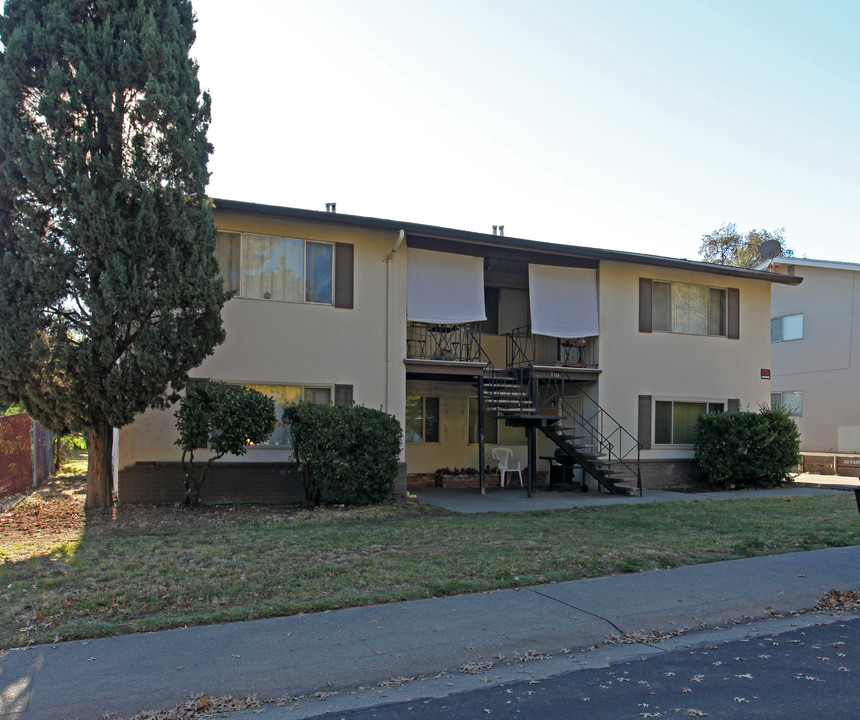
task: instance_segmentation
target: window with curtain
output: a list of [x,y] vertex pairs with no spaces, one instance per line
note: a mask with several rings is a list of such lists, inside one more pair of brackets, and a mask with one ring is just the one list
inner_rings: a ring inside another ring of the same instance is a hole
[[283,413],[286,405],[302,401],[326,405],[331,404],[332,391],[330,387],[291,386],[281,385],[245,385],[272,398],[275,402],[276,427],[274,431],[266,443],[261,444],[262,447],[288,448],[292,445],[289,433],[289,425],[283,422]]
[[695,284],[654,281],[652,299],[652,330],[657,331],[684,334],[727,336],[727,291],[723,288],[714,288]]
[[236,291],[239,297],[287,302],[301,302],[327,304],[333,304],[334,245],[298,239],[246,233],[218,232],[216,244],[216,257],[226,289]]
[[219,268],[219,272],[223,280],[225,290],[238,292],[240,288],[240,265],[241,235],[237,233],[218,231],[216,242],[216,258]]
[[294,239],[256,235],[244,235],[243,240],[241,296],[251,298],[298,302],[303,301],[304,279],[304,241]]
[[709,412],[724,412],[725,404],[721,402],[670,401],[657,400],[655,404],[654,444],[666,444],[691,445],[695,443],[694,428],[699,416]]
[[262,447],[290,447],[291,443],[288,430],[288,425],[283,422],[282,418],[285,406],[292,403],[299,402],[302,398],[302,388],[298,386],[260,385],[247,385],[246,387],[256,390],[273,399],[275,403],[276,424],[274,431],[266,443],[262,443]]

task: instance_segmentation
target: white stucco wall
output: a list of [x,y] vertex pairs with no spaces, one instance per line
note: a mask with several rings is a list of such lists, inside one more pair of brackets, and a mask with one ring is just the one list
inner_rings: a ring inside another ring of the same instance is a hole
[[[668,268],[602,261],[599,274],[600,358],[599,403],[633,434],[637,433],[639,395],[650,395],[654,399],[724,402],[729,399],[740,399],[742,409],[755,409],[769,401],[770,382],[761,378],[761,370],[770,367],[770,282]],[[740,339],[659,332],[639,333],[639,277],[704,285],[720,288],[739,288]],[[651,450],[643,451],[643,458],[675,458],[692,457],[692,449],[675,446],[653,446]]]
[[[403,422],[405,411],[405,377],[402,360],[405,356],[406,336],[405,302],[406,248],[401,248],[390,263],[383,262],[396,241],[396,234],[230,213],[215,212],[218,229],[333,242],[344,242],[354,244],[354,309],[344,309],[331,306],[237,298],[228,301],[222,313],[227,338],[189,377],[268,385],[353,385],[354,403],[386,410]],[[119,468],[140,461],[176,461],[182,454],[174,444],[176,438],[173,411],[148,411],[120,433]],[[251,447],[242,460],[251,462],[287,460],[289,450]]]
[[801,448],[806,451],[860,453],[860,298],[860,272],[848,269],[808,266],[799,264],[794,267],[796,275],[803,277],[803,282],[797,287],[775,286],[772,297],[772,317],[778,317],[800,313],[804,315],[802,339],[772,343],[773,392],[801,391],[803,395],[802,415],[795,418],[801,433]]

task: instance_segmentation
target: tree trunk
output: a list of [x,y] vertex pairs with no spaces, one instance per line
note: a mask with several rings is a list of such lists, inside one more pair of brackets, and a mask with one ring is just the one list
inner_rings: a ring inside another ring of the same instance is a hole
[[87,490],[85,508],[94,509],[109,508],[112,504],[112,451],[113,429],[107,421],[99,423],[89,430],[88,455]]

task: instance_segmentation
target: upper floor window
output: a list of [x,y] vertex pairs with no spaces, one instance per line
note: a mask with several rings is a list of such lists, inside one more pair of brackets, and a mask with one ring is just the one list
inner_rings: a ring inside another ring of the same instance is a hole
[[238,297],[294,302],[329,304],[333,303],[334,244],[308,241],[300,239],[243,233],[217,232],[216,255],[226,290],[237,291]]
[[780,317],[772,318],[771,323],[771,342],[776,342],[803,339],[803,314],[795,314]]
[[736,288],[720,288],[688,283],[662,281],[644,277],[639,277],[639,332],[650,333],[655,331],[731,338],[740,339],[740,290]]
[[655,281],[653,283],[652,308],[652,330],[686,334],[721,336],[727,336],[727,289],[700,285],[674,282]]

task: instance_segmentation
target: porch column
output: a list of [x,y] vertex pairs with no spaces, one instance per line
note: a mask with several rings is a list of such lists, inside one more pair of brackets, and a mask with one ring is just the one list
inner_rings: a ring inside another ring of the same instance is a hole
[[527,489],[527,497],[531,498],[536,484],[537,464],[537,429],[535,423],[528,423],[527,428],[528,452],[528,466]]
[[485,409],[484,382],[483,371],[478,376],[478,425],[479,447],[479,480],[480,492],[483,496],[486,490],[485,481],[485,430],[484,415]]

